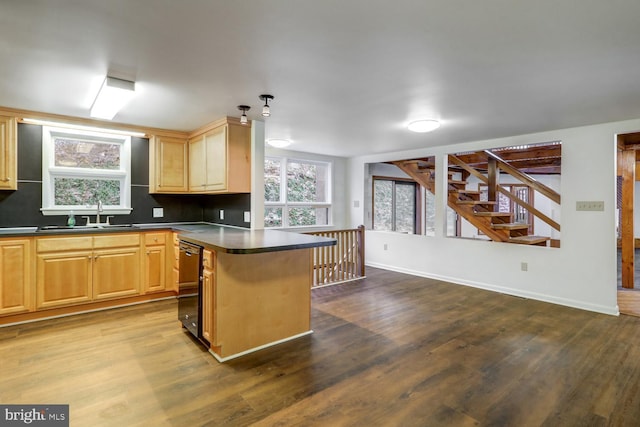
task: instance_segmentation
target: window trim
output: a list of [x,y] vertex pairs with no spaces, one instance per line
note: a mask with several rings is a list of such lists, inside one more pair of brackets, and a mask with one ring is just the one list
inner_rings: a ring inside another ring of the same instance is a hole
[[[60,177],[99,179],[112,179],[120,181],[120,205],[104,205],[102,214],[115,214],[119,215],[128,214],[132,211],[131,202],[131,136],[106,132],[89,131],[47,126],[42,126],[42,204],[41,211],[44,216],[57,215],[67,215],[71,210],[76,214],[96,214],[96,206],[55,205],[54,194],[54,179]],[[120,152],[120,170],[95,170],[55,166],[53,141],[55,136],[65,136],[71,139],[95,140],[97,142],[116,143],[121,145]]]
[[382,176],[372,175],[371,202],[371,228],[375,231],[375,185],[376,181],[392,181],[392,206],[391,210],[392,216],[392,230],[376,230],[377,231],[384,231],[407,234],[404,232],[398,232],[396,229],[397,225],[395,215],[395,201],[396,197],[395,190],[396,182],[399,182],[403,184],[413,184],[414,188],[414,213],[413,230],[411,234],[418,235],[422,235],[422,210],[420,186],[415,180],[408,178]]
[[[282,208],[282,226],[265,226],[265,228],[272,229],[305,229],[327,227],[333,227],[333,162],[329,161],[315,160],[311,160],[297,157],[277,156],[265,156],[264,160],[276,160],[280,162],[280,200],[276,202],[264,200],[264,208],[263,217],[268,208]],[[296,162],[326,166],[327,170],[327,181],[326,198],[327,202],[287,202],[287,165],[292,162]],[[292,207],[327,208],[327,224],[301,225],[290,225],[288,211]]]

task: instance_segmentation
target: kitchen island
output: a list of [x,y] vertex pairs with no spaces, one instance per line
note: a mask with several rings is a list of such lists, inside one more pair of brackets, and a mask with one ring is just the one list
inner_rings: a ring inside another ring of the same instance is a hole
[[334,239],[273,230],[254,230],[200,222],[196,223],[169,223],[133,224],[101,228],[51,226],[39,227],[0,228],[0,326],[71,315],[175,297],[179,294],[179,239],[203,247],[203,271],[195,273],[194,282],[203,276],[203,336],[209,350],[218,360],[223,361],[271,345],[311,333],[310,322],[310,293],[313,268],[311,258],[312,248],[335,245]]
[[312,333],[310,321],[311,287],[312,275],[311,252],[314,247],[335,245],[335,239],[271,230],[245,230],[227,227],[212,226],[203,231],[179,233],[179,240],[204,247],[203,266],[202,312],[201,322],[204,341],[208,344],[210,353],[221,362],[273,345]]

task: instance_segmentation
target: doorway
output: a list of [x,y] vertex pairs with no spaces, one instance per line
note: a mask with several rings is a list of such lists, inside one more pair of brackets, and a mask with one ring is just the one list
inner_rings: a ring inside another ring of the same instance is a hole
[[640,239],[636,239],[634,227],[635,189],[638,175],[636,172],[640,158],[640,133],[633,133],[629,134],[618,134],[617,139],[617,217],[616,222],[618,269],[618,306],[621,313],[640,317],[640,267],[636,261],[640,255]]

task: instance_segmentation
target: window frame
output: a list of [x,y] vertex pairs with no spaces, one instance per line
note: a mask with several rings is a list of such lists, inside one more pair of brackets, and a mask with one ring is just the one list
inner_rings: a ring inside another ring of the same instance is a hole
[[[371,203],[371,215],[372,213],[371,224],[372,230],[376,230],[375,225],[375,187],[376,181],[392,181],[392,201],[391,212],[392,216],[391,220],[392,224],[391,230],[377,230],[380,231],[385,231],[396,232],[397,225],[396,222],[396,183],[400,183],[402,185],[412,184],[414,187],[414,201],[413,230],[411,234],[422,234],[422,212],[421,187],[415,180],[408,178],[402,178],[382,176],[372,176]],[[398,232],[401,233],[406,234],[406,232]]]
[[[102,214],[130,214],[132,209],[131,204],[131,136],[106,132],[91,131],[60,127],[42,126],[42,206],[41,211],[43,215],[67,215],[72,211],[76,214],[95,214],[97,208],[96,205],[55,205],[55,178],[74,178],[116,180],[120,182],[120,203],[116,205],[104,205]],[[81,141],[94,141],[98,143],[120,144],[120,168],[116,170],[79,168],[58,166],[55,165],[55,151],[54,144],[55,138],[60,136]]]
[[[282,225],[278,226],[267,226],[265,222],[265,228],[273,229],[306,228],[333,227],[333,204],[332,200],[333,180],[333,166],[332,162],[316,160],[311,160],[297,157],[275,156],[265,156],[265,160],[280,161],[280,201],[270,201],[264,200],[264,215],[266,219],[266,210],[270,208],[282,208]],[[287,167],[289,163],[301,163],[319,165],[326,167],[326,191],[325,198],[326,202],[290,202],[287,198]],[[323,208],[327,208],[327,224],[299,225],[290,225],[289,209],[294,207]]]

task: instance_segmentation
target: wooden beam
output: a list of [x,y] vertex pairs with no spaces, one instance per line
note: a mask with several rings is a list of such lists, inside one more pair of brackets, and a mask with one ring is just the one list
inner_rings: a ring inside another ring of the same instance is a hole
[[621,243],[622,261],[621,274],[622,286],[625,288],[634,288],[634,266],[635,262],[634,258],[635,254],[634,241],[634,215],[635,181],[635,150],[624,150],[619,152],[619,165],[622,178],[621,225]]
[[[489,157],[488,162],[488,177],[489,181],[488,188],[488,201],[497,201],[497,190],[499,183],[499,173],[495,159]],[[497,211],[499,210],[499,206],[494,204],[494,210]]]

